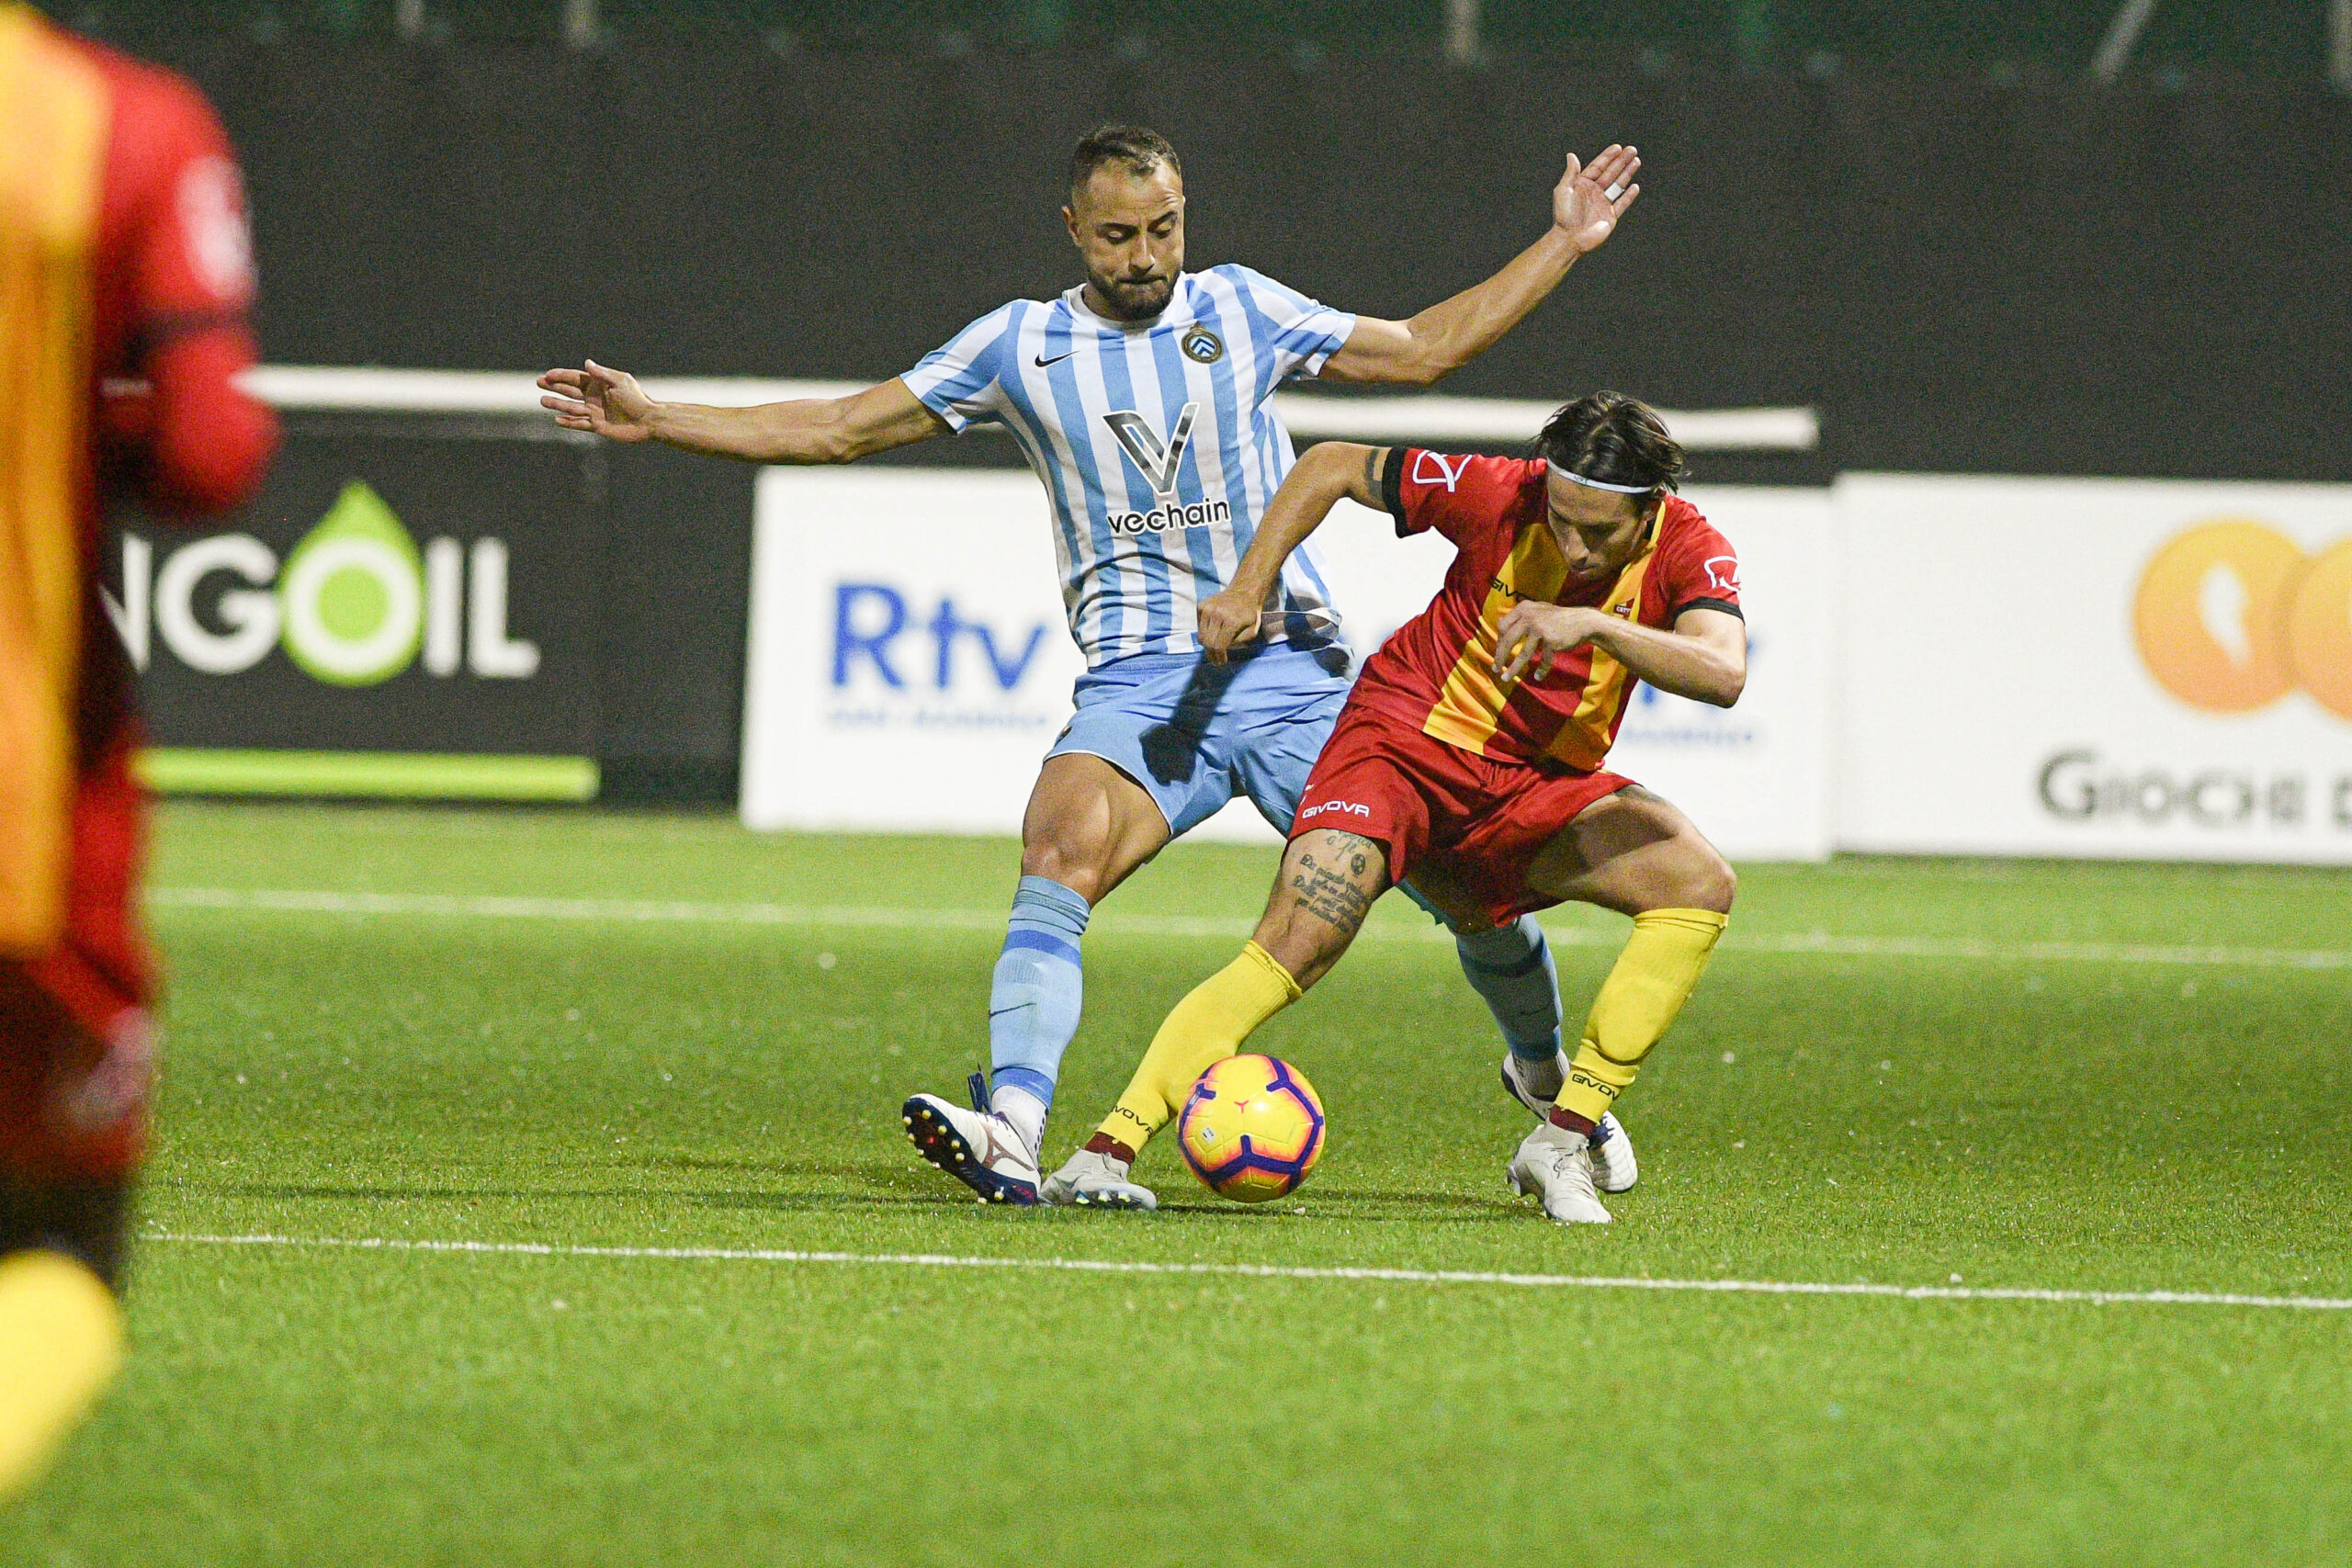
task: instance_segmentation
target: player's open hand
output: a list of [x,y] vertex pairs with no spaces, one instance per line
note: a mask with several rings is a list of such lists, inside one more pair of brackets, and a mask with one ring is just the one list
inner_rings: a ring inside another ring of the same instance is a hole
[[1230,585],[1199,604],[1196,615],[1198,641],[1211,661],[1222,663],[1231,648],[1255,639],[1260,634],[1263,594],[1252,594]]
[[1590,253],[1605,242],[1614,231],[1617,221],[1637,198],[1641,188],[1633,181],[1641,165],[1635,147],[1611,143],[1586,168],[1573,153],[1567,156],[1565,175],[1554,192],[1555,225],[1566,233],[1579,253]]
[[1498,682],[1508,687],[1526,677],[1532,666],[1536,680],[1547,678],[1556,657],[1590,639],[1600,613],[1590,608],[1523,602],[1508,612],[1498,626],[1494,670]]
[[582,369],[554,368],[539,377],[537,386],[543,390],[542,406],[553,412],[559,424],[568,429],[587,431],[618,442],[638,444],[652,437],[649,416],[655,406],[632,375],[605,367],[589,359]]

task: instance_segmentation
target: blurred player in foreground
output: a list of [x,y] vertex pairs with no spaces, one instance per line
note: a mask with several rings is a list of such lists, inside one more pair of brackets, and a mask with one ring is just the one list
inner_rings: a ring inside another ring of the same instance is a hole
[[[904,376],[848,398],[729,409],[654,402],[630,377],[595,365],[548,372],[543,401],[568,428],[770,463],[839,463],[988,422],[1004,424],[1047,490],[1070,631],[1088,659],[1073,719],[1047,754],[1025,812],[1021,876],[990,996],[991,1077],[967,1111],[933,1094],[910,1097],[901,1113],[919,1151],[989,1201],[1038,1202],[1040,1148],[1060,1062],[1081,1014],[1081,940],[1094,906],[1163,846],[1245,793],[1270,822],[1287,831],[1306,775],[1346,695],[1350,663],[1316,553],[1286,547],[1252,586],[1249,657],[1204,669],[1193,632],[1196,607],[1225,588],[1294,457],[1288,436],[1266,403],[1286,378],[1427,386],[1482,353],[1533,309],[1582,255],[1601,245],[1639,194],[1635,150],[1611,145],[1587,168],[1569,156],[1544,234],[1490,278],[1401,322],[1340,313],[1237,264],[1185,272],[1185,187],[1174,149],[1150,130],[1107,126],[1080,142],[1069,165],[1064,218],[1086,279],[1053,301],[1014,301],[977,321]],[[1560,1013],[1549,950],[1532,920],[1463,938],[1462,965],[1512,1042],[1556,1048]],[[1148,1206],[1151,1194],[1105,1179],[1061,1197]]]
[[0,1499],[27,1485],[109,1379],[122,1349],[119,1291],[131,1175],[143,1143],[151,1055],[152,964],[135,909],[141,836],[130,668],[96,592],[102,517],[109,496],[134,496],[167,513],[209,513],[234,506],[258,483],[276,439],[273,416],[232,386],[255,355],[243,319],[254,288],[239,175],[215,117],[193,85],[52,28],[26,6],[0,2]]
[[1282,563],[1345,497],[1391,512],[1401,536],[1436,528],[1459,552],[1438,597],[1368,660],[1311,775],[1273,892],[1254,936],[1233,964],[1194,989],[1167,1018],[1113,1115],[1049,1184],[1098,1182],[1106,1165],[1124,1179],[1138,1148],[1179,1111],[1198,1076],[1331,970],[1381,893],[1408,875],[1460,931],[1504,927],[1558,901],[1583,901],[1633,916],[1633,934],[1594,1001],[1576,1058],[1515,1049],[1503,1064],[1505,1085],[1543,1119],[1509,1164],[1509,1181],[1560,1223],[1606,1223],[1589,1142],[1694,988],[1728,917],[1736,879],[1725,861],[1676,807],[1602,766],[1637,681],[1695,700],[1731,706],[1745,685],[1746,643],[1735,556],[1725,538],[1674,491],[1685,458],[1651,409],[1607,391],[1560,409],[1527,461],[1327,443],[1312,449],[1291,472],[1228,586],[1199,608],[1199,641],[1213,657],[1257,636],[1256,606]]

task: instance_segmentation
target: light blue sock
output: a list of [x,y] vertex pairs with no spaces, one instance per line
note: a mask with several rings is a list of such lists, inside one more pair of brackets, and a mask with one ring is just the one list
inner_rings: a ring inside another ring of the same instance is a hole
[[1038,1101],[1038,1116],[1051,1103],[1060,1060],[1075,1032],[1080,1017],[1083,986],[1080,942],[1091,914],[1091,905],[1075,891],[1049,878],[1024,874],[1020,878],[1002,951],[995,967],[989,1007],[992,1104],[995,1091],[1016,1089]]
[[1558,993],[1556,968],[1546,938],[1532,914],[1510,925],[1470,935],[1457,934],[1457,954],[1466,979],[1488,1005],[1513,1055],[1527,1063],[1552,1064],[1563,1046],[1562,1012]]

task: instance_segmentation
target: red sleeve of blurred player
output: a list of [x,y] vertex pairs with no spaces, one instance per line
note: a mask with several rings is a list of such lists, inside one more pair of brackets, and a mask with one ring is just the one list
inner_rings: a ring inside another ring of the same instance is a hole
[[1706,608],[1741,615],[1738,558],[1727,539],[1688,502],[1671,494],[1663,502],[1669,511],[1659,548],[1657,572],[1664,625],[1670,626],[1686,609]]
[[255,289],[241,178],[223,130],[204,97],[183,78],[107,52],[101,59],[117,97],[105,184],[96,341],[99,371],[107,382],[106,414],[110,476],[130,482],[152,506],[177,513],[208,513],[232,509],[257,489],[276,444],[277,423],[269,409],[236,389],[235,377],[255,362],[256,345],[246,319]]
[[1460,547],[1506,525],[1534,466],[1523,460],[1466,455],[1448,455],[1423,448],[1393,448],[1383,481],[1383,498],[1401,538],[1433,528]]

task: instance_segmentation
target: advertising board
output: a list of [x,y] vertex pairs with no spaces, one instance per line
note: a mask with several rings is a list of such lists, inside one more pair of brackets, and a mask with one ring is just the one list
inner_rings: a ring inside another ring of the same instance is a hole
[[1065,627],[1042,492],[1026,470],[766,469],[756,489],[741,815],[751,827],[1014,833],[1040,760],[1070,712],[1070,689],[1084,665]]
[[153,786],[194,791],[585,798],[595,794],[595,596],[599,591],[592,452],[560,440],[497,439],[381,426],[291,430],[262,495],[228,520],[192,528],[130,513],[117,519],[107,545],[106,610],[137,671],[150,746],[141,765]]
[[1842,600],[1838,842],[1849,849],[1909,852],[2352,863],[2352,487],[1847,475],[1837,487],[1847,585]]
[[[1083,664],[1066,630],[1043,493],[1021,470],[774,470],[763,472],[758,491],[742,792],[743,820],[758,828],[1015,833],[1042,756],[1070,713],[1070,689]],[[1818,857],[1829,848],[1825,775],[1829,510],[1826,491],[1715,487],[1691,497],[1731,536],[1741,553],[1755,652],[1748,694],[1729,712],[1645,693],[1628,719],[1617,761],[1686,808],[1732,854],[1745,858]],[[1350,642],[1365,652],[1427,604],[1453,555],[1435,536],[1398,541],[1386,517],[1346,503],[1317,532]],[[1277,835],[1239,802],[1195,831],[1206,836],[1273,843]]]

